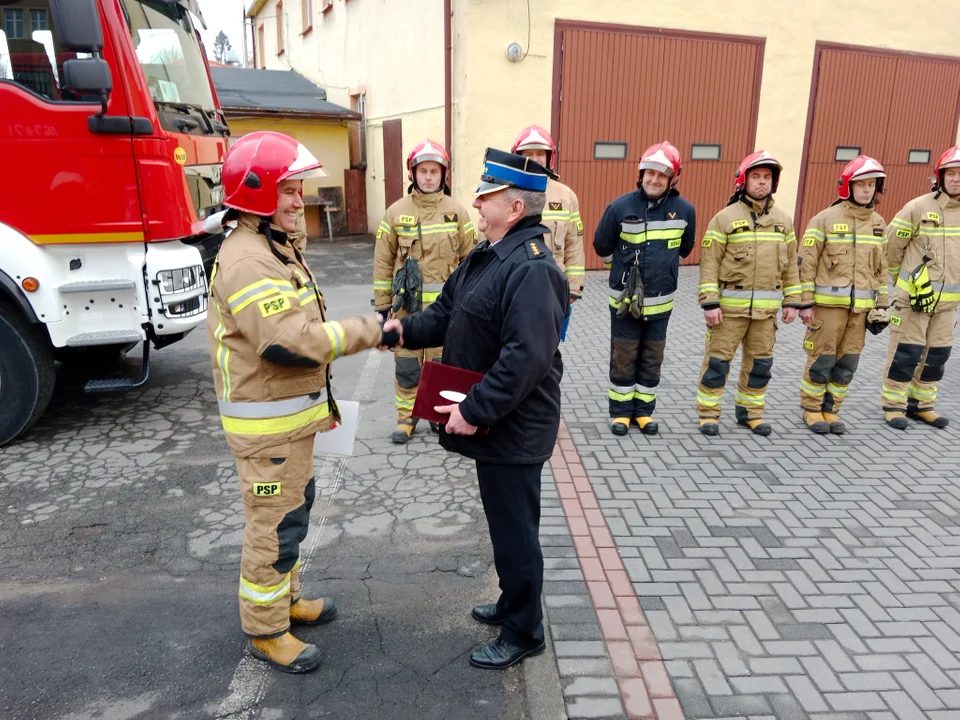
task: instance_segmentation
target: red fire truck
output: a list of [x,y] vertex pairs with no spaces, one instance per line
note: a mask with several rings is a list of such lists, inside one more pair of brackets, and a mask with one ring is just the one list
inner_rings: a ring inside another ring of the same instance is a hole
[[[53,392],[56,361],[66,364],[90,392],[123,390],[141,385],[147,380],[150,349],[172,344],[206,321],[208,271],[223,238],[216,216],[222,209],[221,169],[228,134],[193,18],[202,22],[195,0],[0,0],[0,156],[4,167],[0,189],[0,446],[25,433],[45,410]],[[131,377],[116,377],[117,359],[142,342],[143,364]]]

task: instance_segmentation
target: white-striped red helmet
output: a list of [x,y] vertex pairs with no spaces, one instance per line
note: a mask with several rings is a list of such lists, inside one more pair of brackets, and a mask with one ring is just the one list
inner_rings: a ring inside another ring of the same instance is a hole
[[513,145],[511,152],[515,154],[521,154],[527,150],[544,150],[547,154],[547,167],[553,171],[555,167],[556,145],[548,131],[543,128],[536,125],[531,125],[520,132]]
[[851,198],[851,183],[858,180],[876,178],[876,194],[882,193],[886,174],[882,165],[875,159],[865,155],[859,155],[848,163],[844,168],[838,182],[838,196],[842,201]]
[[667,141],[663,141],[648,148],[642,155],[638,164],[639,178],[642,182],[643,170],[652,169],[670,176],[670,186],[673,187],[677,182],[682,171],[682,162],[680,154],[677,148]]

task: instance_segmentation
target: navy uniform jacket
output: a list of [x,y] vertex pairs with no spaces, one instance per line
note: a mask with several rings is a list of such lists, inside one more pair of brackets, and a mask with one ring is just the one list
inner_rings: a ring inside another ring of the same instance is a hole
[[672,296],[677,290],[679,261],[690,254],[695,244],[696,228],[694,207],[673,189],[668,190],[651,208],[644,190],[639,189],[615,199],[606,209],[595,233],[594,248],[603,261],[611,267],[609,282],[611,291],[621,291],[630,268],[635,261],[640,264],[645,297]]
[[552,454],[557,436],[560,417],[560,383],[564,366],[557,345],[569,298],[569,284],[542,238],[547,229],[541,225],[539,215],[519,221],[498,244],[480,243],[446,281],[438,300],[424,310],[403,319],[403,343],[407,350],[443,346],[442,363],[486,374],[483,381],[474,386],[459,406],[465,420],[475,426],[490,426],[487,435],[462,436],[446,434],[441,428],[440,443],[444,448],[476,460],[508,464],[534,464],[546,461]]

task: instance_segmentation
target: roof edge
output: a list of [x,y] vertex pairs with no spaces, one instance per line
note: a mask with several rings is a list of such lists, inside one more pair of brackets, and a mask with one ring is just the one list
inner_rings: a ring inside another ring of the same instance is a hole
[[358,113],[351,111],[326,113],[322,112],[301,111],[286,109],[236,107],[221,105],[229,123],[229,115],[234,114],[249,117],[270,117],[276,119],[315,119],[338,120],[353,120],[360,121],[363,117]]
[[250,7],[244,14],[248,17],[255,17],[263,8],[266,4],[267,0],[253,0],[253,1]]

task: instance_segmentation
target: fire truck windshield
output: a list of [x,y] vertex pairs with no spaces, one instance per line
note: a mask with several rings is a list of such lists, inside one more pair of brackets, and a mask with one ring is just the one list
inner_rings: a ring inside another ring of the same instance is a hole
[[214,111],[214,102],[200,46],[190,15],[183,5],[169,0],[123,0],[123,5],[138,59],[155,102],[168,108],[192,106],[210,112]]

